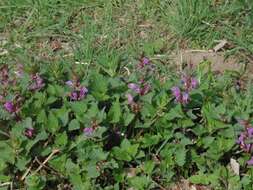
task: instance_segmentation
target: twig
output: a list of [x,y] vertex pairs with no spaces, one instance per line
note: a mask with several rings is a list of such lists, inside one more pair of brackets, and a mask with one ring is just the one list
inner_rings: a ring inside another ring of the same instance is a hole
[[127,71],[127,75],[129,76],[131,74],[128,68],[125,66],[126,67],[122,67]]
[[2,183],[1,182],[0,187],[8,186],[11,185],[12,182],[4,182],[6,183]]
[[44,165],[56,154],[60,152],[60,150],[58,149],[53,150],[52,152],[44,161],[35,171],[34,174],[41,170]]
[[[48,166],[44,165],[45,168],[52,171],[53,173],[59,176],[64,176],[62,174],[57,172],[57,171],[52,168]],[[38,158],[36,156],[35,160],[38,164],[42,165],[42,164]]]
[[29,167],[23,175],[22,174],[21,181],[23,181],[29,173],[35,161],[34,159],[33,161]]
[[0,134],[5,136],[9,138],[10,138],[10,135],[7,133],[1,130],[0,129]]

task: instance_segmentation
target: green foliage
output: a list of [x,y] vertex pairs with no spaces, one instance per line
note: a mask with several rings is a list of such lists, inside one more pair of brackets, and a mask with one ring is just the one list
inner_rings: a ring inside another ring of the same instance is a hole
[[[181,39],[191,39],[192,46],[213,47],[215,40],[225,38],[237,45],[230,51],[242,51],[253,52],[252,43],[252,4],[249,0],[215,1],[187,0],[183,1],[169,0],[140,0],[136,2],[128,0],[112,0],[107,2],[102,0],[64,0],[60,1],[48,0],[1,0],[0,5],[0,67],[8,65],[9,82],[7,86],[3,85],[1,72],[0,78],[0,109],[0,183],[13,182],[13,189],[72,189],[76,190],[103,189],[154,189],[167,188],[181,178],[188,179],[191,183],[207,185],[215,189],[252,189],[253,181],[253,170],[247,163],[251,155],[242,151],[236,142],[243,127],[237,123],[238,119],[244,119],[252,123],[253,107],[253,92],[252,87],[239,88],[235,85],[240,77],[231,73],[225,73],[216,77],[209,69],[211,63],[204,61],[193,73],[199,82],[198,88],[189,92],[190,100],[188,104],[177,103],[171,92],[172,86],[181,84],[180,79],[170,67],[170,51],[177,43],[168,43],[171,28]],[[33,80],[31,76],[38,72],[46,85],[34,91],[29,88]],[[143,89],[142,80],[150,85],[152,89],[142,94],[128,88],[128,83],[136,83]],[[78,101],[71,99],[71,92],[78,92],[78,87],[87,87],[88,93]],[[14,113],[10,113],[3,107],[6,100],[12,100],[19,109]],[[240,174],[236,175],[231,168],[230,158],[236,159],[240,166]],[[149,55],[151,64],[141,70],[140,59]],[[22,77],[17,76],[19,63],[24,64]],[[77,84],[73,87],[64,84],[69,80]],[[126,98],[130,93],[133,97],[133,103]],[[57,41],[60,45],[57,50]]]

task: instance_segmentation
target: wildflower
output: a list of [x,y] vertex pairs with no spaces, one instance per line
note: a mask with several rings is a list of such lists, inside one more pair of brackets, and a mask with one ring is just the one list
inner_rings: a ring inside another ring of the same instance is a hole
[[146,84],[143,85],[143,88],[141,88],[140,93],[140,95],[144,95],[148,93],[150,91],[151,87],[151,85],[146,83]]
[[85,98],[88,92],[88,89],[85,87],[80,85],[80,83],[74,83],[74,82],[69,80],[69,82],[68,80],[65,84],[74,89],[72,91],[70,94],[70,99],[74,101],[81,100]]
[[150,61],[147,57],[143,57],[140,61],[139,65],[137,66],[142,69],[143,68],[147,65],[151,64],[150,63]]
[[81,87],[79,93],[79,100],[84,99],[82,98],[86,98],[85,97],[88,92],[88,89],[85,87]]
[[184,94],[183,92],[182,99],[182,103],[185,104],[189,103],[189,94],[185,92]]
[[31,138],[33,137],[35,129],[34,131],[34,128],[27,128],[24,133],[26,137]]
[[147,94],[150,90],[151,89],[151,85],[147,83],[144,83],[144,81],[141,81],[142,87],[141,87],[138,85],[134,83],[132,83],[128,84],[128,88],[132,90],[138,94],[142,96]]
[[133,97],[131,94],[127,94],[126,96],[128,101],[128,105],[129,103],[130,105],[134,102]]
[[92,127],[87,127],[89,128],[84,128],[84,130],[83,131],[86,136],[91,136],[93,134],[94,130]]
[[139,86],[140,85],[138,85],[134,83],[130,83],[129,85],[128,83],[128,88],[139,94],[141,90]]
[[171,88],[172,93],[176,99],[177,102],[180,102],[181,98],[181,91],[179,87],[175,86]]
[[145,65],[147,65],[151,62],[150,61],[147,57],[143,57],[142,59],[142,63]]
[[195,78],[191,78],[191,86],[193,89],[197,88],[198,84],[198,82]]
[[189,91],[193,89],[197,88],[198,84],[198,82],[195,78],[188,76],[184,75],[181,80],[182,80],[182,82],[184,85],[186,91]]
[[252,143],[250,143],[250,141],[253,136],[253,127],[251,127],[247,126],[244,132],[241,133],[237,141],[237,144],[239,144],[241,148],[242,149],[246,152],[250,152],[252,149]]
[[74,101],[81,100],[85,98],[88,92],[88,89],[84,87],[82,87],[78,90],[75,90],[71,92],[70,97],[70,99]]
[[4,108],[10,113],[16,112],[15,111],[15,109],[14,104],[10,101],[8,101],[4,104]]
[[65,84],[69,86],[69,87],[73,87],[74,85],[74,83],[70,80],[65,83]]
[[31,84],[29,89],[32,90],[39,90],[45,86],[44,82],[43,81],[43,80],[37,72],[36,74],[32,76],[32,79],[33,83]]
[[248,166],[249,165],[253,165],[253,157],[251,157],[251,159],[247,161]]

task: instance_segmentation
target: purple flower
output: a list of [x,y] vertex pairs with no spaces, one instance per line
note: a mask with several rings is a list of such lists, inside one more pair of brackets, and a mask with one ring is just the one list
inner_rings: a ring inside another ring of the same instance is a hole
[[31,138],[33,137],[35,129],[34,131],[34,128],[27,128],[24,133],[26,137]]
[[189,94],[187,93],[183,93],[182,99],[182,103],[185,104],[189,103]]
[[251,159],[247,161],[248,166],[249,165],[253,165],[253,157],[251,157]]
[[84,128],[84,130],[83,131],[86,136],[91,136],[93,134],[94,130],[92,127],[87,127],[89,128]]
[[44,87],[45,84],[44,84],[43,80],[39,75],[37,72],[36,74],[32,76],[33,83],[30,85],[30,90],[39,90]]
[[72,91],[74,92],[71,92],[70,98],[72,98],[70,99],[75,101],[78,100],[78,95],[76,91]]
[[151,87],[151,85],[146,83],[146,85],[145,83],[142,89],[141,87],[140,95],[144,95],[148,93],[150,91]]
[[75,86],[74,85],[72,81],[70,80],[65,83],[65,84],[71,87]]
[[138,65],[139,68],[141,69],[145,67],[146,65],[150,65],[150,61],[147,57],[143,57],[140,61]]
[[253,128],[251,127],[249,128],[247,128],[247,130],[241,133],[237,141],[237,144],[239,144],[241,149],[242,149],[246,152],[250,152],[252,148],[252,144],[249,142],[248,144],[247,141],[250,141],[253,136]]
[[143,57],[142,60],[143,65],[147,65],[151,62],[150,61],[147,57]]
[[10,113],[16,112],[15,111],[15,109],[14,104],[10,101],[8,101],[4,104],[4,108]]
[[181,99],[181,91],[179,87],[175,86],[171,88],[172,93],[176,99],[177,102],[178,100],[178,103]]
[[247,133],[248,137],[253,137],[253,127],[249,127],[248,129],[247,127]]
[[128,86],[128,88],[139,94],[141,91],[140,87],[138,87],[140,86],[134,83],[129,83]]
[[132,104],[133,102],[133,96],[130,94],[125,95],[127,96],[128,104]]
[[184,83],[185,90],[188,91],[192,90],[193,89],[197,88],[198,84],[198,81],[194,78],[190,76],[183,75],[182,80],[181,78],[183,85]]
[[81,87],[79,92],[79,96],[78,99],[80,100],[86,97],[87,93],[88,93],[88,89],[85,87]]
[[81,100],[85,98],[88,92],[88,89],[85,87],[80,87],[80,89],[74,90],[72,91],[70,95],[70,99],[74,101]]
[[198,82],[195,78],[191,78],[191,86],[193,89],[197,88],[198,84]]

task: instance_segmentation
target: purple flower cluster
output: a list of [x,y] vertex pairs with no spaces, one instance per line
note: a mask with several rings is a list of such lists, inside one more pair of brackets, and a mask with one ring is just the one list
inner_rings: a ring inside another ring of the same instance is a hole
[[251,152],[252,146],[252,145],[253,144],[249,143],[246,142],[251,140],[249,139],[253,139],[252,136],[253,138],[253,127],[250,127],[245,130],[247,131],[242,132],[239,137],[237,141],[238,144],[240,145],[241,149],[248,153]]
[[88,128],[84,128],[83,131],[85,135],[89,137],[90,136],[93,134],[94,130],[92,127],[86,127]]
[[72,101],[79,101],[85,98],[88,92],[88,89],[86,87],[82,86],[81,86],[79,82],[67,81],[66,84],[67,85],[73,89],[69,96]]
[[171,88],[171,91],[173,95],[175,98],[176,102],[183,104],[188,104],[190,100],[189,92],[193,89],[197,88],[198,86],[198,82],[195,78],[188,76],[183,75],[185,76],[182,77],[183,89],[182,91],[179,86],[175,86]]
[[[237,141],[237,144],[239,144],[241,149],[245,152],[247,153],[251,153],[252,152],[253,144],[252,142],[253,138],[253,128],[250,124],[243,122],[238,122],[241,124],[245,127],[245,129],[240,135]],[[249,165],[253,165],[253,155],[249,161],[247,161],[248,166]]]
[[12,101],[6,101],[4,105],[5,110],[9,112],[10,113],[14,113],[15,111],[16,110],[14,105]]
[[128,88],[135,92],[136,93],[142,96],[147,94],[150,90],[151,89],[151,85],[147,83],[146,83],[143,81],[142,80],[140,85],[139,85],[135,83],[130,83],[128,84]]
[[189,103],[190,98],[189,97],[189,93],[187,92],[181,92],[180,88],[177,86],[173,86],[171,90],[173,95],[175,98],[176,102],[180,103],[185,104]]
[[139,61],[138,67],[141,69],[148,65],[150,65],[150,61],[147,57],[143,57],[142,59],[141,57],[140,63]]
[[35,129],[33,128],[27,128],[24,133],[24,135],[28,138],[32,138],[34,135]]
[[31,79],[32,77],[32,83],[29,88],[31,90],[38,90],[42,89],[45,85],[43,80],[37,72],[36,74],[32,75]]
[[189,91],[193,89],[197,88],[198,84],[198,81],[194,78],[190,76],[184,75],[183,74],[182,81],[182,82],[187,92],[188,91]]

